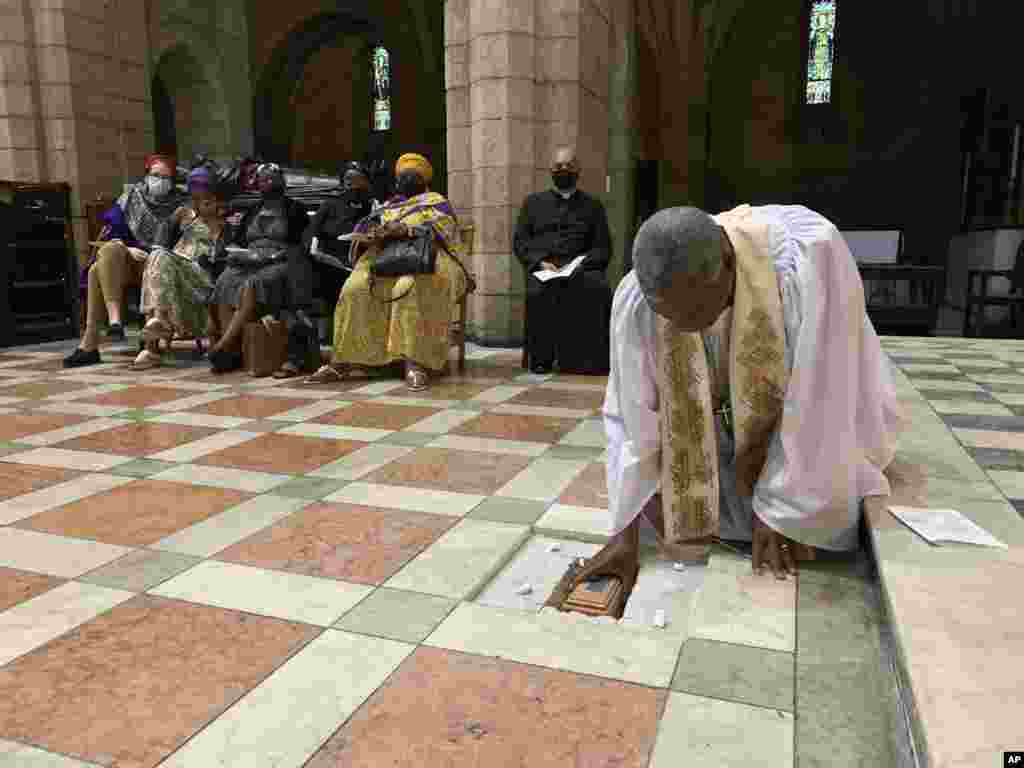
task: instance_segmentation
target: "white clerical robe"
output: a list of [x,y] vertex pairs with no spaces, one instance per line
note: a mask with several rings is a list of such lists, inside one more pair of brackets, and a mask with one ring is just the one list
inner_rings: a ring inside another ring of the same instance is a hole
[[[769,223],[771,256],[777,275],[785,326],[785,363],[789,376],[781,420],[769,444],[766,464],[750,498],[738,497],[732,440],[719,420],[720,536],[750,541],[754,513],[769,526],[796,541],[824,549],[840,551],[856,548],[862,498],[890,492],[883,471],[893,457],[899,416],[891,368],[864,308],[863,287],[853,257],[834,224],[803,206],[761,206],[752,211]],[[611,532],[617,533],[627,527],[660,489],[661,482],[656,319],[632,271],[621,282],[614,297],[611,327],[611,367],[603,410],[608,443],[607,478]],[[714,369],[719,351],[708,336],[709,365]]]

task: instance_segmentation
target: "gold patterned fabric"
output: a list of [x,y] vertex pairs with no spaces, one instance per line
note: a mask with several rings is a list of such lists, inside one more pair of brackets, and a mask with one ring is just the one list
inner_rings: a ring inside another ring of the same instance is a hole
[[[370,289],[370,269],[378,253],[377,249],[369,249],[360,259],[354,271],[345,282],[334,315],[334,363],[370,367],[381,367],[401,361],[412,361],[429,370],[437,372],[445,368],[450,348],[449,336],[454,306],[466,290],[466,278],[461,268],[442,249],[438,251],[435,274],[374,279],[372,296]],[[455,256],[461,258],[463,247],[455,217],[443,195],[428,192],[397,204],[389,204],[382,213],[382,223],[401,222],[410,226],[429,225]],[[403,294],[402,298],[389,304],[384,301]]]
[[[728,235],[736,254],[736,285],[728,346],[728,388],[735,434],[737,477],[756,477],[763,468],[767,444],[781,416],[787,380],[784,356],[785,330],[776,274],[768,244],[768,226],[753,219],[749,205],[715,216]],[[701,334],[676,331],[666,319],[658,318],[659,391],[665,394],[664,407],[660,409],[662,445],[662,499],[666,542],[677,545],[718,535],[719,507],[718,453],[712,393],[718,394]],[[751,489],[739,489],[748,496]],[[717,327],[728,327],[721,320]]]

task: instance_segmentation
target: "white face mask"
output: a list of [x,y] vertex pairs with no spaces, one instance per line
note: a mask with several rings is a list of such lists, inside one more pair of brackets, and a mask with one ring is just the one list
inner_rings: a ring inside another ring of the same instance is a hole
[[173,188],[173,181],[169,178],[163,177],[151,176],[146,178],[148,196],[152,198],[157,199],[164,197],[170,193]]

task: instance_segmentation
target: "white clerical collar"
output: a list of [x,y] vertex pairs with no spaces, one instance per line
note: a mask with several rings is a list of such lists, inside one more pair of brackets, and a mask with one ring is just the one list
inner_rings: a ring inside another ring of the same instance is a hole
[[576,188],[569,191],[562,191],[557,189],[553,189],[554,192],[565,200],[568,200],[576,194],[577,190]]

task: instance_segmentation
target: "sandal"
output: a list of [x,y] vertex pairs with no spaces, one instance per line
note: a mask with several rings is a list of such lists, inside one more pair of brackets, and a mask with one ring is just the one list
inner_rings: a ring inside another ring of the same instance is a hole
[[173,340],[174,334],[173,330],[169,328],[157,318],[151,318],[144,326],[142,330],[142,337],[145,342],[156,342],[165,341],[169,346]]
[[408,369],[405,376],[407,386],[412,392],[422,391],[428,388],[428,378],[426,372],[420,369]]
[[272,374],[274,379],[290,379],[299,376],[301,373],[300,369],[294,364],[290,362],[285,362],[281,367],[281,368]]
[[346,380],[350,372],[348,369],[340,369],[331,364],[327,364],[322,366],[313,374],[304,380],[302,384],[309,385],[315,385],[340,383]]
[[161,356],[145,348],[135,359],[132,364],[132,369],[136,371],[148,370],[160,366],[162,362]]

